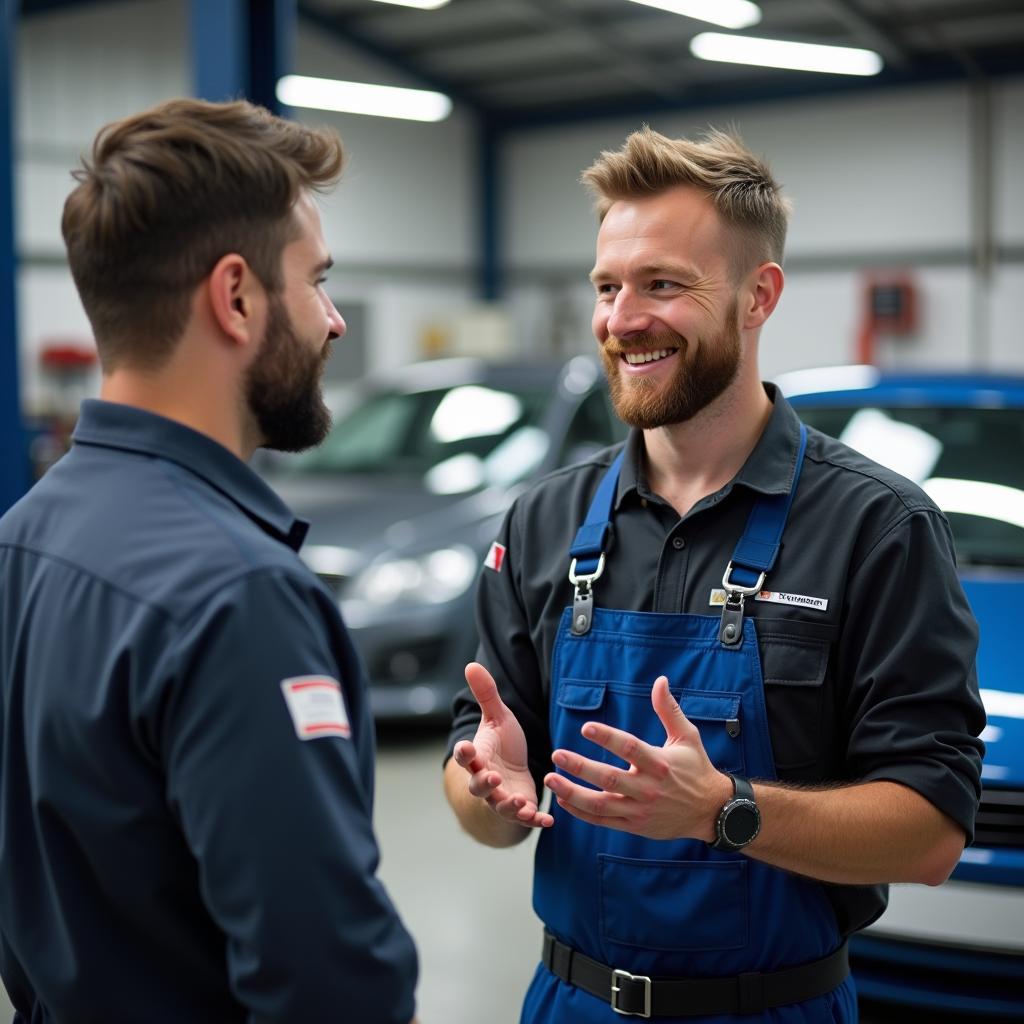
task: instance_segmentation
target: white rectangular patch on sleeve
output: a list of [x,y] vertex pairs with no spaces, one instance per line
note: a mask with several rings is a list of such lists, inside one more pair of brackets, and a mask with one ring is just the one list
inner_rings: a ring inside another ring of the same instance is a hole
[[492,544],[485,559],[484,565],[488,568],[501,573],[507,550],[503,545],[495,541]]
[[330,677],[310,675],[284,679],[280,685],[298,737],[303,740],[329,736],[351,737],[351,729],[340,685],[337,681]]

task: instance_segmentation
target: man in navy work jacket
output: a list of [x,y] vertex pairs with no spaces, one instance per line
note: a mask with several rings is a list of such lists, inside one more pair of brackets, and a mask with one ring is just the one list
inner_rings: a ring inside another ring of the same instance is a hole
[[[550,476],[515,501],[482,573],[478,599],[480,662],[467,667],[468,689],[457,700],[444,786],[463,828],[485,844],[507,847],[539,828],[533,904],[545,927],[541,961],[525,1001],[523,1022],[612,1023],[624,1013],[666,1021],[852,1022],[858,1016],[845,939],[882,913],[888,881],[942,883],[972,833],[980,785],[982,710],[974,670],[977,630],[958,582],[948,524],[921,489],[800,422],[776,389],[759,381],[757,354],[760,331],[779,300],[788,205],[767,167],[734,137],[712,130],[703,141],[672,140],[645,128],[584,172],[601,217],[593,279],[596,296],[593,323],[616,411],[634,429],[625,444]],[[553,796],[550,813],[539,806],[544,786]]]
[[0,970],[21,1022],[179,1024],[246,1022],[407,1024],[414,1013],[416,950],[375,873],[379,856],[371,824],[374,742],[357,660],[330,596],[297,558],[306,527],[244,463],[258,446],[296,451],[320,442],[330,424],[319,383],[331,343],[346,327],[322,287],[330,263],[313,194],[334,184],[344,159],[340,138],[274,117],[252,104],[175,100],[103,128],[65,206],[62,225],[72,273],[93,327],[103,370],[101,399],[84,402],[71,451],[0,522]]

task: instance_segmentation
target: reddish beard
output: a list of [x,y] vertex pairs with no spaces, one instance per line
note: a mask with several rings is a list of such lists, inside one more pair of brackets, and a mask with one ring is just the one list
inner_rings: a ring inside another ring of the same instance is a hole
[[[601,346],[601,355],[609,385],[611,399],[617,415],[628,425],[641,429],[650,429],[688,421],[722,394],[736,378],[741,358],[741,343],[736,320],[737,306],[734,300],[726,314],[723,327],[717,335],[702,338],[699,345],[691,345],[685,337],[673,331],[646,332],[631,336],[628,342],[611,335]],[[668,381],[645,376],[633,376],[622,372],[623,353],[636,349],[652,350],[665,349],[676,350],[674,371]]]

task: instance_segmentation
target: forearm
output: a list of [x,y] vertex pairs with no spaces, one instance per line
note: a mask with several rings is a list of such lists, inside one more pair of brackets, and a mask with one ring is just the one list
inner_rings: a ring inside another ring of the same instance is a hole
[[826,790],[795,789],[773,784],[755,783],[754,788],[762,819],[761,833],[745,850],[747,855],[776,867],[827,882],[853,885],[892,882],[914,882],[936,885],[946,880],[963,850],[965,835],[959,826],[914,790],[890,781],[877,781]]
[[513,846],[525,839],[531,830],[499,817],[483,800],[472,795],[468,788],[469,775],[451,758],[444,768],[444,788],[446,797],[463,829],[478,842],[491,847],[502,848]]

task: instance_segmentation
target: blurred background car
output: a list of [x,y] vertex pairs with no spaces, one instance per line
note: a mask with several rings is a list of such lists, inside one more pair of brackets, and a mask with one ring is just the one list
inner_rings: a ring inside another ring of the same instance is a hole
[[334,593],[368,671],[371,705],[377,722],[448,722],[452,695],[464,685],[463,667],[475,654],[477,644],[473,603],[474,583],[506,509],[528,481],[623,438],[627,430],[612,413],[598,361],[580,355],[566,362],[493,363],[477,359],[445,359],[409,366],[384,377],[364,380],[355,399],[349,394],[326,441],[316,450],[263,463],[262,471],[295,512],[312,523],[302,556]]
[[892,886],[889,908],[878,922],[850,943],[859,992],[867,999],[917,1008],[938,1018],[972,1022],[988,1017],[1024,1021],[1024,675],[1020,654],[1024,600],[1024,377],[956,373],[934,374],[881,372],[874,367],[862,366],[793,372],[776,381],[804,420],[919,483],[945,513],[952,528],[963,586],[981,628],[977,670],[988,717],[981,803],[973,845],[966,849],[950,880],[940,887]]

